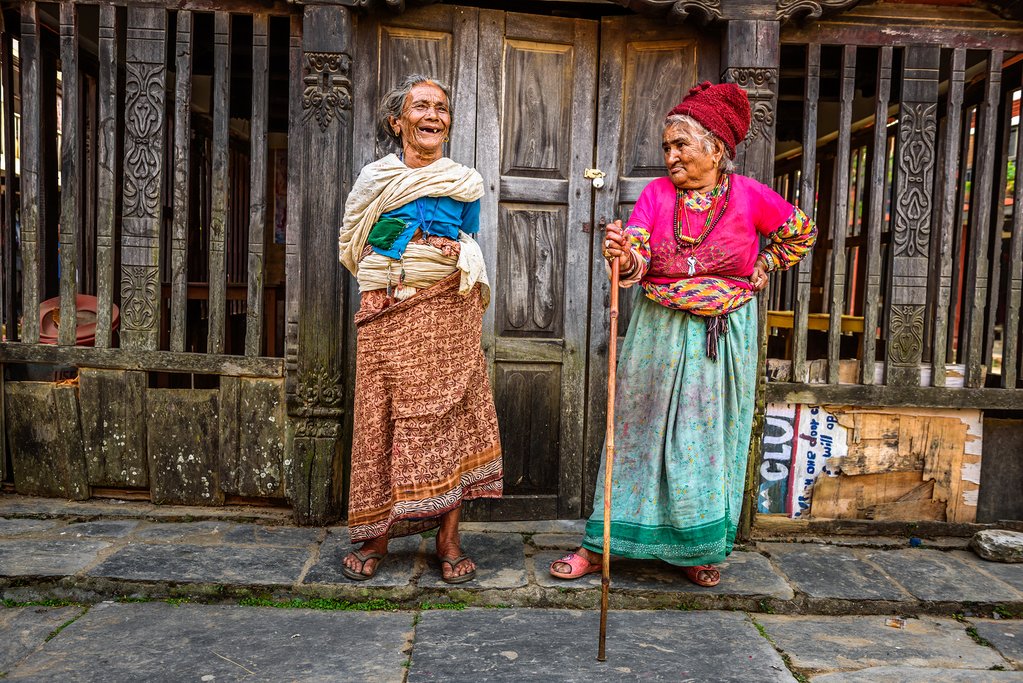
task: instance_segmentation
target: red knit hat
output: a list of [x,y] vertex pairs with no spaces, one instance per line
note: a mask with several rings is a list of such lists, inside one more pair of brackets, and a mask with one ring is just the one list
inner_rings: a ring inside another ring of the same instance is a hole
[[730,157],[734,157],[736,145],[746,137],[751,123],[751,111],[746,91],[733,83],[723,83],[714,85],[707,80],[691,88],[683,100],[669,112],[668,116],[679,114],[689,116],[721,140],[728,150]]

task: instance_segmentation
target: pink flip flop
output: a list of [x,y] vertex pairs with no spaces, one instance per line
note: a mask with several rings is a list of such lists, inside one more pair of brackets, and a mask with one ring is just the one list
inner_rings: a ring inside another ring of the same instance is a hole
[[[568,580],[577,579],[589,574],[603,571],[601,563],[591,563],[583,557],[574,551],[551,564],[550,571],[551,575],[556,578]],[[559,562],[566,563],[571,567],[571,572],[565,573],[555,571],[553,565]]]

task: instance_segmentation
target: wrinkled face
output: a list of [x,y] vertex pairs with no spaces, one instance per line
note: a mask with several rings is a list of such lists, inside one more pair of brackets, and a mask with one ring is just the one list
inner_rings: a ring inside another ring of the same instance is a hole
[[413,87],[407,96],[400,118],[389,117],[389,121],[395,133],[401,136],[403,146],[408,147],[421,154],[431,156],[439,152],[448,134],[451,120],[448,101],[442,89],[433,83],[422,83]]
[[714,149],[710,154],[706,153],[701,142],[688,126],[678,123],[667,126],[664,131],[662,147],[665,165],[674,185],[680,189],[708,191],[716,184],[719,176],[718,165],[724,151],[724,145],[715,139]]

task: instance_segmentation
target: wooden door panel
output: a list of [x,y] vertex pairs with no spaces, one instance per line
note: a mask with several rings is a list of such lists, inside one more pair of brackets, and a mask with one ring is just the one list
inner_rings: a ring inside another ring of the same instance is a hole
[[480,51],[477,165],[489,189],[482,202],[480,242],[492,271],[495,299],[485,321],[484,344],[491,366],[505,461],[506,501],[495,501],[489,508],[495,516],[548,513],[555,508],[560,516],[577,516],[580,512],[586,329],[591,234],[582,229],[590,220],[591,185],[582,172],[592,164],[597,30],[596,22],[482,11],[480,15]]
[[564,314],[562,291],[564,279],[565,245],[564,225],[567,221],[566,207],[554,205],[525,205],[508,203],[500,206],[500,226],[497,270],[498,334],[502,336],[530,336],[561,337]]
[[[618,218],[626,222],[639,195],[650,180],[665,174],[661,149],[664,116],[695,83],[705,80],[718,81],[720,76],[720,46],[716,37],[686,26],[670,26],[645,18],[624,16],[603,18],[601,27],[600,88],[598,99],[597,166],[607,174],[604,188],[596,193],[594,203],[595,238],[590,249],[594,264],[591,292],[587,427],[585,437],[584,512],[590,509],[605,432],[610,287],[607,276],[603,272],[600,235],[605,222]],[[630,313],[641,291],[622,291],[620,298],[619,345],[627,330]]]
[[471,7],[433,6],[409,11],[394,17],[361,19],[355,60],[359,67],[354,70],[354,165],[356,170],[398,148],[377,130],[377,114],[381,97],[408,75],[418,73],[439,79],[449,85],[452,91],[452,124],[447,156],[470,167],[475,163],[476,78],[478,11]]

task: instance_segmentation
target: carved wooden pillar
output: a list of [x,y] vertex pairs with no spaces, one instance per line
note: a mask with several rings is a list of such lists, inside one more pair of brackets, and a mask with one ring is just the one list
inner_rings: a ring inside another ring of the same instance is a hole
[[729,22],[726,33],[723,81],[734,82],[746,91],[750,101],[752,119],[750,131],[744,143],[739,147],[736,160],[737,172],[769,184],[773,176],[775,141],[775,114],[777,97],[780,51],[778,22],[769,20],[741,20]]
[[892,240],[892,285],[889,300],[889,319],[886,384],[920,386],[919,366],[922,358],[925,307],[927,299],[928,260],[932,214],[932,193],[936,154],[936,116],[939,80],[940,52],[939,47],[906,47],[904,56],[895,179],[894,218]]
[[326,524],[340,517],[340,486],[342,479],[342,458],[341,419],[343,410],[342,353],[343,336],[341,267],[338,261],[337,234],[350,177],[352,129],[351,73],[353,45],[353,25],[350,11],[347,7],[308,5],[304,9],[300,63],[302,76],[301,111],[293,107],[292,151],[300,153],[297,182],[300,220],[297,320],[297,346],[289,350],[288,412],[294,427],[293,449],[293,501],[296,520],[303,524]]
[[128,7],[126,40],[123,191],[120,280],[121,292],[121,347],[134,350],[156,350],[159,343],[160,293],[159,261],[165,131],[166,30],[167,14],[163,8]]
[[[727,26],[723,58],[723,81],[734,82],[746,91],[750,101],[752,119],[749,133],[744,143],[738,147],[736,162],[737,172],[770,185],[773,176],[775,143],[775,116],[778,86],[778,71],[780,58],[779,23],[774,20],[743,19],[730,21]],[[758,296],[759,312],[759,344],[754,421],[750,443],[744,502],[739,531],[740,537],[748,537],[756,508],[756,496],[766,401],[766,325],[767,299],[765,290]]]

